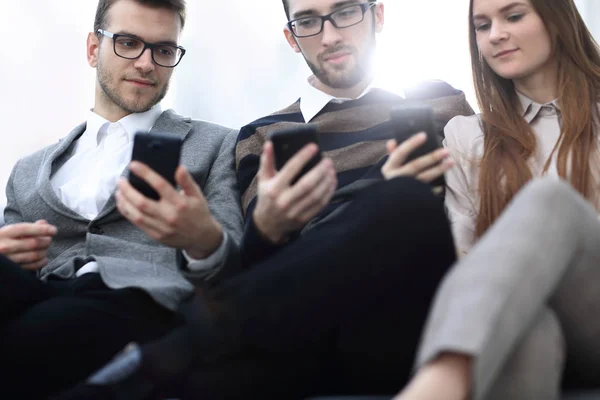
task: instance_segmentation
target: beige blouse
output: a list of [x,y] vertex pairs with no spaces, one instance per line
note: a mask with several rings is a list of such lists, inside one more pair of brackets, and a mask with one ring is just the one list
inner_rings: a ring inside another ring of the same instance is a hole
[[[479,165],[484,149],[484,136],[481,128],[479,115],[473,116],[458,116],[451,120],[445,128],[445,135],[444,146],[448,148],[457,165],[446,174],[448,189],[446,195],[446,201],[455,241],[460,255],[467,253],[474,243],[476,219],[479,209],[478,183]],[[541,176],[545,165],[560,135],[560,110],[556,101],[545,104],[539,104],[518,92],[518,97],[522,104],[523,116],[531,126],[537,139],[537,147],[535,155],[530,161],[530,167],[534,176]],[[556,166],[556,152],[547,175],[559,178]]]

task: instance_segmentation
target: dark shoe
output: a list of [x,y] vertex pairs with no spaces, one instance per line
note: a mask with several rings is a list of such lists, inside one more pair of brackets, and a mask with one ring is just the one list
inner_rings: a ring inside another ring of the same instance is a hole
[[144,376],[141,369],[142,361],[141,349],[136,344],[130,344],[110,362],[105,366],[95,373],[83,383],[50,399],[53,400],[73,400],[77,399],[86,400],[148,400],[153,398],[155,387],[151,380]]

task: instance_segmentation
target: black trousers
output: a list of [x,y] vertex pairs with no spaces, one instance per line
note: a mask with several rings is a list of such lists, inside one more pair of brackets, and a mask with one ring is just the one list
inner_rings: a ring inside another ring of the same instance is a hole
[[[430,305],[438,284],[455,260],[456,253],[442,199],[434,196],[429,186],[406,177],[374,185],[357,197],[339,217],[316,228],[269,258],[207,293],[204,299],[212,310],[217,332],[238,345],[219,358],[211,359],[208,355],[214,348],[203,346],[199,353],[201,359],[177,384],[177,395],[185,399],[298,399],[313,395],[336,394],[395,394],[409,379],[417,347]],[[202,337],[207,327],[206,315],[199,313],[188,321],[186,337]]]
[[160,337],[177,325],[175,314],[161,307],[142,291],[133,289],[111,290],[102,281],[99,274],[87,274],[72,280],[54,280],[44,283],[6,258],[0,255],[0,399],[41,399],[84,379],[101,366],[131,341],[148,341]]

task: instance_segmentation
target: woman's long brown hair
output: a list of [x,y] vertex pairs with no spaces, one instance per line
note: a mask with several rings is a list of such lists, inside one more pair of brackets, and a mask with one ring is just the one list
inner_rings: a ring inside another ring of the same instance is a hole
[[[598,147],[595,126],[598,115],[597,101],[600,88],[600,54],[597,44],[585,24],[572,0],[529,0],[533,7],[544,22],[550,36],[557,67],[557,98],[561,110],[562,124],[560,136],[552,154],[546,163],[544,171],[548,169],[553,155],[557,152],[557,168],[560,176],[569,180],[573,187],[587,197],[593,194],[590,161]],[[533,177],[527,161],[535,154],[536,139],[532,130],[521,114],[521,105],[518,99],[513,82],[497,75],[479,54],[473,17],[473,0],[471,0],[469,15],[470,45],[474,85],[482,117],[482,127],[485,135],[483,157],[481,161],[478,191],[480,198],[480,209],[476,223],[476,236],[480,237],[497,218],[513,197]]]

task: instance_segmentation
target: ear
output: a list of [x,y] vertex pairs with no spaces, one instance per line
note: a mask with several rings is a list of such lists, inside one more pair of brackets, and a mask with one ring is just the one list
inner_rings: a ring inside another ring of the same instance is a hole
[[95,68],[98,63],[98,56],[100,40],[98,36],[94,33],[90,32],[87,39],[87,52],[86,52],[88,63],[91,67]]
[[383,3],[377,3],[375,7],[375,24],[376,32],[378,33],[382,32],[384,26],[385,16],[385,7]]
[[301,50],[294,35],[293,34],[289,29],[290,28],[286,25],[284,28],[283,32],[287,41],[290,46],[294,51],[295,52],[300,54]]

